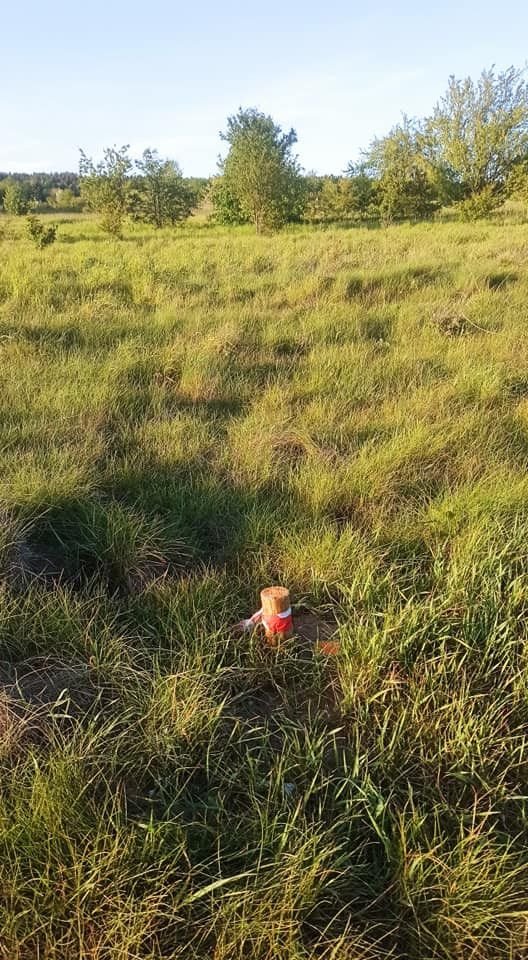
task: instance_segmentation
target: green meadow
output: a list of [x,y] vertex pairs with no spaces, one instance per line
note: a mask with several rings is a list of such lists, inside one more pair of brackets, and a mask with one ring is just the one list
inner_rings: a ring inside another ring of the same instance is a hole
[[[0,957],[4,960],[386,960],[520,960],[528,955],[528,223],[509,212],[492,221],[326,229],[293,226],[271,237],[192,221],[174,230],[128,225],[124,240],[108,240],[90,217],[63,219],[52,248],[33,248],[19,220],[0,217]],[[271,650],[255,632],[236,636],[230,626],[257,609],[260,588],[274,582],[289,586],[299,624],[306,618],[335,640],[337,653],[320,651],[315,630]]]

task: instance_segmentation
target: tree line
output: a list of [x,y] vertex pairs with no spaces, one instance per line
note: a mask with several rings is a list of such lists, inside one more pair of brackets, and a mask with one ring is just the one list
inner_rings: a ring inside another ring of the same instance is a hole
[[19,215],[27,213],[30,209],[61,209],[69,212],[82,207],[79,178],[77,173],[66,171],[60,172],[42,172],[29,174],[0,172],[0,203],[6,212],[13,215]]
[[216,221],[225,224],[252,223],[257,232],[277,229],[289,222],[392,221],[425,219],[446,205],[453,207],[464,220],[488,216],[512,196],[528,203],[528,87],[524,71],[512,66],[503,72],[485,69],[477,80],[450,78],[446,91],[428,118],[414,119],[405,118],[386,135],[373,141],[357,163],[351,163],[341,176],[319,176],[304,173],[294,152],[297,136],[295,130],[284,131],[272,117],[254,108],[242,109],[229,118],[221,137],[227,146],[226,157],[219,161],[218,173],[211,180],[184,178],[177,163],[148,148],[138,160],[131,159],[128,146],[107,148],[97,163],[81,151],[79,174],[18,175],[0,179],[0,193],[6,213],[26,213],[45,193],[45,202],[60,208],[60,204],[80,205],[97,213],[106,232],[120,236],[127,216],[160,227],[184,221],[205,198]]
[[[67,171],[39,173],[14,173],[0,172],[0,207],[7,213],[13,215],[24,215],[28,213],[56,211],[67,212],[79,212],[89,207],[88,196],[89,188],[87,182],[81,192],[81,182],[84,173],[82,159],[84,155],[81,150],[81,169],[78,173]],[[185,177],[182,182],[192,199],[193,206],[197,204],[209,182],[208,178]],[[145,156],[156,151],[145,151]],[[114,148],[109,151],[110,155],[116,152]],[[108,170],[111,166],[111,161],[109,157]],[[131,213],[133,204],[129,203]],[[130,169],[134,166],[130,160]]]

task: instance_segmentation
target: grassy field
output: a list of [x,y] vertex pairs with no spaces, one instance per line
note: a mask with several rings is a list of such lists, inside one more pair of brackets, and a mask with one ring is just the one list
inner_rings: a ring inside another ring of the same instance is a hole
[[[163,958],[226,960],[434,960],[520,960],[528,955],[528,339],[528,224],[500,222],[340,230],[292,228],[279,236],[257,238],[248,230],[194,225],[158,233],[131,226],[124,241],[106,240],[93,221],[62,221],[57,244],[39,253],[23,236],[23,224],[0,219],[0,952],[3,960],[127,960]],[[275,581],[289,585],[297,609],[337,630],[338,656],[318,654],[313,643],[293,638],[279,651],[267,649],[256,635],[233,636],[229,625],[257,609],[259,588]]]

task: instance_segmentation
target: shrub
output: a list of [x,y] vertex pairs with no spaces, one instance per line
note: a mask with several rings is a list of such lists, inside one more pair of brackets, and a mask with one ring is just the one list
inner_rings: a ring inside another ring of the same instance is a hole
[[207,200],[213,205],[213,220],[224,225],[235,225],[244,223],[245,218],[237,199],[229,187],[224,176],[219,175],[212,178],[210,182],[207,194]]
[[178,164],[173,161],[160,158],[156,150],[147,149],[136,163],[140,175],[136,180],[136,188],[133,207],[133,213],[136,219],[152,224],[157,228],[183,221],[190,216],[196,198],[185,182]]
[[496,209],[502,205],[503,199],[491,185],[487,185],[481,190],[467,197],[456,205],[461,220],[468,222],[475,221],[482,218],[489,217]]
[[102,230],[119,239],[122,235],[123,222],[130,209],[131,189],[130,173],[133,164],[128,154],[128,145],[119,148],[108,148],[104,150],[103,160],[96,164],[81,150],[80,173],[81,196],[89,208],[100,215]]
[[40,250],[54,243],[56,239],[57,229],[57,225],[53,224],[46,226],[34,215],[27,216],[27,235]]
[[386,222],[409,219],[421,219],[431,216],[440,206],[440,197],[434,169],[424,154],[423,143],[423,135],[418,125],[405,118],[403,123],[393,128],[387,136],[372,143],[365,159],[366,169],[372,179],[377,180],[377,196],[382,220]]
[[3,203],[4,211],[10,215],[19,216],[26,214],[30,206],[30,197],[25,185],[17,181],[8,182],[5,185],[4,190]]

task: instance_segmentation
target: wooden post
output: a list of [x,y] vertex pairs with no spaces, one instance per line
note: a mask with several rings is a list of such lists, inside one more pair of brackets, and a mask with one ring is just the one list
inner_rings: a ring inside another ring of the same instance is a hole
[[278,616],[290,610],[290,595],[288,589],[280,586],[272,586],[262,590],[260,595],[261,599],[262,619],[265,629],[266,639],[270,645],[277,645],[280,640],[290,638],[293,633],[293,625],[291,617],[282,618]]

